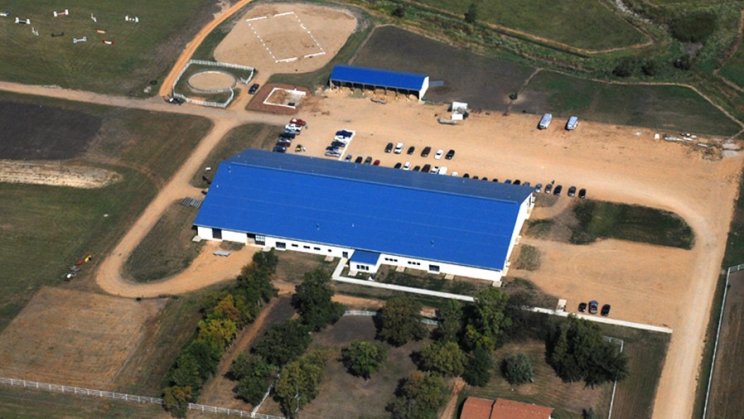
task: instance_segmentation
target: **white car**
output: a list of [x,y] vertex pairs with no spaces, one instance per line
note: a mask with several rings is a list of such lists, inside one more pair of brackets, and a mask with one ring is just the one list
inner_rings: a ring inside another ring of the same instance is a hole
[[403,170],[410,170],[411,165],[412,164],[408,161],[407,160],[403,166]]
[[437,160],[441,159],[443,155],[443,151],[442,149],[438,149],[434,157]]
[[438,174],[439,172],[439,166],[433,166],[430,171],[429,173],[434,174]]
[[394,153],[397,154],[401,154],[403,149],[404,145],[403,143],[397,143],[396,147],[395,145]]
[[446,175],[448,171],[448,168],[445,166],[441,166],[443,167],[440,167],[437,173],[441,175]]

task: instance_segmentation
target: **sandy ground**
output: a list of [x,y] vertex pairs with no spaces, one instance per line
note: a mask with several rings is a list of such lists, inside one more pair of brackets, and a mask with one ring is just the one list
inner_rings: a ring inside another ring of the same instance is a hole
[[0,160],[0,182],[63,186],[89,189],[100,188],[121,180],[121,175],[112,171],[100,168],[65,164],[61,162],[37,162]]
[[[702,153],[682,145],[653,140],[654,132],[647,129],[585,122],[574,132],[563,131],[560,121],[543,132],[536,129],[538,117],[531,115],[474,115],[461,126],[438,125],[435,116],[446,110],[403,100],[391,100],[385,105],[375,104],[366,99],[351,98],[340,92],[329,92],[330,99],[316,99],[298,114],[312,126],[300,138],[310,155],[321,155],[336,130],[343,128],[356,130],[357,134],[348,148],[348,153],[380,159],[383,166],[408,161],[413,165],[447,165],[449,170],[492,178],[519,178],[533,183],[555,181],[565,186],[574,185],[587,188],[591,198],[651,206],[676,212],[690,224],[696,235],[696,247],[688,251],[608,240],[589,246],[576,246],[547,242],[534,243],[544,254],[543,271],[533,277],[539,285],[574,304],[591,296],[613,304],[613,317],[673,327],[674,332],[657,397],[655,416],[667,418],[688,417],[691,411],[697,372],[710,305],[723,254],[742,162],[741,156],[719,160],[704,159]],[[457,153],[452,161],[420,158],[419,150],[426,145],[444,150],[455,149]],[[399,142],[417,147],[413,156],[383,153],[386,142]]]
[[158,315],[162,303],[154,301],[135,301],[91,293],[53,288],[42,288],[3,332],[0,336],[0,376],[11,377],[92,388],[113,390],[116,376],[143,337],[143,329],[148,320]]
[[188,78],[188,85],[194,89],[210,91],[211,90],[225,90],[234,87],[236,83],[236,80],[234,76],[228,73],[220,71],[202,71],[204,72],[197,73]]
[[[257,69],[262,77],[277,73],[309,72],[321,68],[333,58],[356,27],[356,18],[349,12],[339,9],[314,5],[277,3],[275,4],[261,4],[250,9],[241,19],[215,50],[214,55],[218,61],[251,66]],[[298,60],[283,62],[276,61],[298,57]],[[325,54],[304,58],[304,55],[323,53]],[[265,19],[246,21],[264,15]],[[287,15],[275,16],[282,13],[292,13]]]

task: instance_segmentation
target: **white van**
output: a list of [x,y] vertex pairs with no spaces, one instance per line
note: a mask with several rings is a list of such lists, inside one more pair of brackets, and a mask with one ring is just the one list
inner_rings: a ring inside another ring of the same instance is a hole
[[567,122],[566,126],[566,130],[575,130],[578,124],[578,117],[576,116],[570,116]]
[[538,125],[539,130],[540,129],[547,129],[552,121],[552,114],[550,113],[545,113],[542,117]]

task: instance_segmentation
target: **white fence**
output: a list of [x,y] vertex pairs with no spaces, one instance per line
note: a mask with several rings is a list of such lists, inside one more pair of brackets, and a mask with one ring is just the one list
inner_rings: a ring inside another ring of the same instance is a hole
[[187,102],[203,106],[220,108],[224,109],[227,108],[234,98],[234,88],[229,89],[230,95],[228,99],[224,102],[204,101],[190,98],[176,91],[176,86],[192,63],[212,67],[218,67],[236,69],[250,72],[250,75],[246,78],[242,78],[238,77],[238,80],[244,84],[247,84],[253,77],[255,73],[255,68],[236,64],[210,61],[192,59],[187,62],[175,80],[171,89],[174,97],[177,97]]
[[[352,316],[369,317],[373,317],[379,314],[377,311],[363,310],[346,310],[343,316]],[[438,326],[439,322],[437,320],[426,318],[421,318],[420,321],[421,323],[433,326]]]
[[[0,384],[4,384],[12,386],[57,393],[62,393],[102,398],[147,404],[163,405],[163,399],[115,392],[55,384],[19,379],[0,377]],[[189,403],[188,408],[195,411],[259,419],[286,419],[279,416],[275,416],[240,410],[199,404]]]

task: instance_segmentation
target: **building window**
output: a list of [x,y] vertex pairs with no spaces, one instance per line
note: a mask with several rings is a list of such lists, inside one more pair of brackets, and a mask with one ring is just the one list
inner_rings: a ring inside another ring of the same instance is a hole
[[310,246],[306,245],[303,245],[303,248],[306,249],[310,249]]
[[319,247],[313,247],[313,250],[319,251],[322,249]]
[[222,230],[218,228],[212,228],[212,235],[213,239],[221,240],[222,238]]
[[348,251],[342,251],[342,257],[348,259],[349,255]]
[[369,266],[365,265],[361,265],[357,264],[357,269],[363,271],[368,271],[370,270]]
[[440,267],[437,265],[430,264],[429,267],[429,271],[432,272],[438,272],[440,271]]
[[331,253],[332,251],[333,250],[329,248],[327,249],[328,253]]
[[258,245],[265,245],[265,241],[266,239],[264,235],[255,235],[255,243]]
[[294,243],[291,243],[291,247],[296,248],[298,248],[298,244]]
[[279,249],[286,249],[286,243],[284,242],[276,242],[276,248]]

